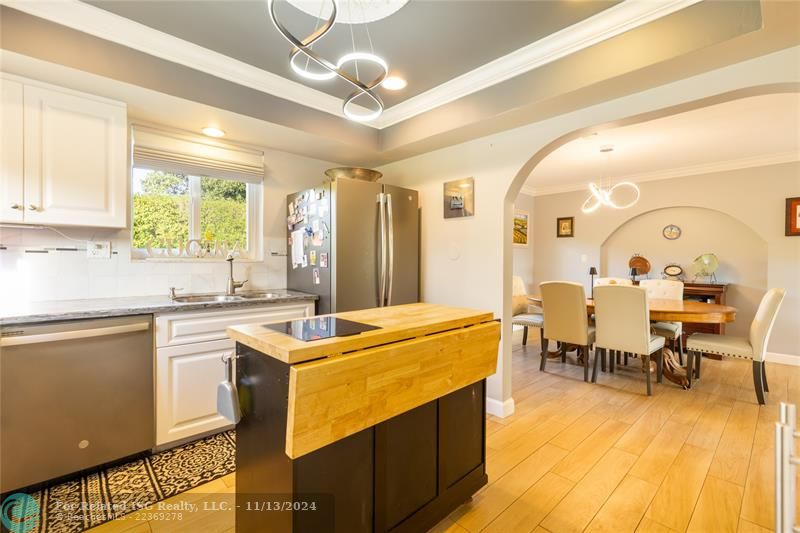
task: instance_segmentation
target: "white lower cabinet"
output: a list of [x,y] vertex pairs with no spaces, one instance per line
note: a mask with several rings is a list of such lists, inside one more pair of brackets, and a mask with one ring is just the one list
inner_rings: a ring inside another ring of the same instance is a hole
[[223,355],[235,352],[235,343],[225,335],[225,328],[231,325],[249,323],[262,323],[308,317],[314,315],[314,301],[305,301],[293,303],[269,305],[262,307],[165,314],[156,316],[156,443],[159,449],[177,441],[183,441],[229,427],[231,423],[217,413],[216,398],[217,385],[225,378],[225,366],[222,361]]
[[235,343],[230,340],[215,341],[169,347],[157,350],[157,446],[212,431],[231,424],[216,412],[216,387],[224,378],[225,367],[221,359],[224,354],[234,353]]

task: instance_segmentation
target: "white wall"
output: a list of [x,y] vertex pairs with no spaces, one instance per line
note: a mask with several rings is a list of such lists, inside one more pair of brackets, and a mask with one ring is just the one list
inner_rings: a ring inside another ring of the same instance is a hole
[[[228,274],[225,261],[193,261],[171,262],[130,260],[130,229],[113,230],[61,227],[60,231],[75,239],[111,240],[114,254],[110,260],[87,259],[85,252],[58,251],[45,254],[25,253],[26,249],[46,247],[72,247],[85,248],[85,242],[74,242],[47,230],[0,228],[0,242],[8,249],[0,251],[0,291],[5,304],[33,301],[166,294],[169,286],[182,287],[187,292],[224,291]],[[250,279],[245,288],[283,288],[286,284],[286,257],[270,257],[271,250],[286,253],[286,194],[316,185],[324,180],[324,170],[341,165],[267,149],[265,153],[266,177],[264,182],[263,235],[264,260],[260,262],[240,262],[235,267],[236,279]]]
[[[503,317],[503,337],[496,375],[489,378],[487,410],[504,416],[513,412],[513,400],[511,396],[511,344],[511,281],[513,274],[513,253],[509,236],[512,229],[513,202],[543,150],[557,140],[581,130],[606,125],[632,117],[747,88],[757,84],[800,83],[800,48],[792,48],[570,113],[515,129],[397,162],[381,167],[386,181],[419,189],[423,195],[422,250],[422,276],[423,298],[428,301],[482,308]],[[441,210],[443,181],[473,176],[476,184],[476,215],[469,219],[444,219]],[[783,246],[782,266],[800,264],[797,243]],[[788,304],[784,314],[798,316],[800,301],[796,295]],[[536,265],[549,263],[551,258],[536,255]],[[773,226],[776,212],[767,215]],[[768,222],[759,222],[762,235]],[[800,292],[796,281],[790,290]],[[724,188],[714,194],[726,194]]]
[[[719,280],[733,283],[729,303],[741,309],[735,324],[728,331],[746,336],[758,302],[766,288],[783,287],[789,291],[774,328],[768,351],[800,356],[800,238],[784,236],[784,198],[800,195],[800,162],[777,165],[640,183],[641,199],[634,207],[626,210],[601,209],[591,214],[581,214],[580,207],[588,193],[580,191],[537,197],[535,205],[534,235],[536,257],[547,257],[548,261],[537,261],[534,270],[536,283],[554,279],[567,279],[588,284],[587,266],[598,265],[602,274],[626,276],[625,266],[630,255],[637,252],[647,256],[657,274],[667,261],[676,261],[687,267],[700,252],[715,252],[721,261]],[[575,216],[575,238],[556,239],[551,229],[557,216]],[[668,220],[684,228],[684,235],[677,241],[666,241],[659,233]],[[602,260],[602,244],[611,245],[607,267]],[[580,263],[580,256],[587,256],[588,265]],[[662,208],[682,205],[677,211]]]
[[521,277],[525,284],[529,294],[535,294],[534,277],[534,252],[533,233],[534,197],[527,194],[520,193],[516,198],[514,202],[514,211],[520,210],[528,213],[529,217],[529,226],[528,243],[526,246],[520,245],[513,245],[513,271],[515,276]]

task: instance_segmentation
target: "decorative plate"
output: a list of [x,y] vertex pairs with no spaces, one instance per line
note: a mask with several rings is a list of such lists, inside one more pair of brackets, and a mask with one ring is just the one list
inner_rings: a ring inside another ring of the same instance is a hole
[[682,232],[681,228],[676,225],[671,224],[664,227],[662,231],[662,235],[669,240],[675,240],[680,237]]
[[644,257],[638,254],[635,254],[630,258],[628,268],[636,268],[638,275],[645,275],[649,273],[651,269],[651,265],[649,261]]
[[684,272],[683,268],[678,264],[669,264],[664,267],[663,272],[663,276],[673,278],[678,278],[682,276]]

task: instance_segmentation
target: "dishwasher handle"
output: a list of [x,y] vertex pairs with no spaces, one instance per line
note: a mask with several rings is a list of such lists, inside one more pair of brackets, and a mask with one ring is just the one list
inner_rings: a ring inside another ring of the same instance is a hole
[[149,322],[142,322],[138,323],[87,329],[81,329],[59,332],[4,337],[0,338],[0,347],[5,347],[71,340],[120,334],[147,330],[151,327]]

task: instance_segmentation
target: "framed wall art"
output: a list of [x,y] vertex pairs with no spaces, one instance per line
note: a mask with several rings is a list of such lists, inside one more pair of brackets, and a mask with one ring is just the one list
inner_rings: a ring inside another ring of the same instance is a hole
[[785,235],[788,236],[800,236],[800,197],[786,198],[786,212]]
[[529,213],[524,211],[515,211],[513,221],[513,244],[519,246],[527,246],[529,243]]
[[558,217],[557,220],[557,231],[556,238],[574,237],[574,217]]
[[474,192],[474,178],[471,177],[444,183],[443,190],[444,204],[443,206],[444,218],[452,218],[473,216],[475,211]]

